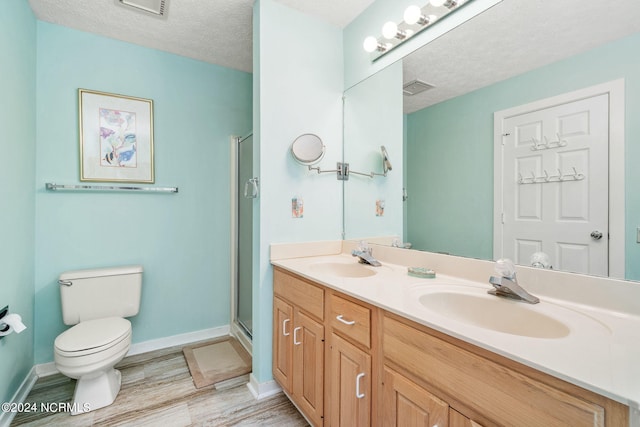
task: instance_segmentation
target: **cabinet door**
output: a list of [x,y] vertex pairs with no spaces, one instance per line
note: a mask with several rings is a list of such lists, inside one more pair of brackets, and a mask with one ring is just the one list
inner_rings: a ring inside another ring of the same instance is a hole
[[447,403],[441,400],[416,384],[397,373],[385,367],[383,385],[383,426],[418,427],[445,427],[449,425],[449,407]]
[[315,321],[296,308],[294,309],[293,354],[293,395],[296,403],[314,425],[319,426],[323,424],[324,362],[324,326]]
[[274,378],[287,393],[291,393],[292,389],[292,375],[293,363],[292,341],[293,319],[293,309],[291,305],[285,302],[278,297],[274,297],[274,310],[273,341],[273,363],[272,370]]
[[329,378],[330,389],[329,400],[330,424],[335,427],[340,426],[348,427],[357,426],[370,426],[371,398],[371,356],[333,333],[331,339],[331,354]]
[[450,408],[449,412],[450,422],[449,427],[482,427],[482,425],[474,421],[460,413]]

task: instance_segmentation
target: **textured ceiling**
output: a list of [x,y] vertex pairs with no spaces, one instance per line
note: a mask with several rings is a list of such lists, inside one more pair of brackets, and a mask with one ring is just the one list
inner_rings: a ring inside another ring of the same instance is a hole
[[[119,5],[113,0],[28,0],[39,20],[105,36],[227,67],[252,72],[252,8],[254,0],[168,0],[167,18],[163,19]],[[341,27],[346,25],[374,0],[276,0],[281,3]]]
[[[576,54],[612,40],[640,31],[640,0],[617,0],[614,7],[608,1],[590,0],[504,0],[494,7],[424,47],[404,60],[404,82],[418,78],[436,87],[430,91],[404,99],[406,114]],[[168,0],[168,19],[162,19],[118,5],[112,0],[28,0],[38,19],[235,69],[252,72],[252,7],[254,0]],[[287,6],[315,16],[343,28],[374,0],[275,0]]]
[[351,21],[375,1],[373,0],[275,0],[278,2],[289,7],[317,17],[338,27],[343,28],[348,25]]
[[[404,112],[409,113],[548,64],[593,48],[605,43],[640,31],[640,0],[617,0],[613,7],[611,2],[591,0],[505,0],[492,8],[405,58],[403,63],[405,83],[417,78],[437,87],[418,95],[404,97]],[[638,51],[630,54],[639,55]]]

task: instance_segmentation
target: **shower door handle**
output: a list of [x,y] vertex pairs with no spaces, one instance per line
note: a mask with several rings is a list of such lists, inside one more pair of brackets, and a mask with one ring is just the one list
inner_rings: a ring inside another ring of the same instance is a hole
[[259,193],[258,185],[259,181],[258,177],[255,177],[250,179],[245,182],[244,193],[244,197],[253,199],[258,197],[258,191]]

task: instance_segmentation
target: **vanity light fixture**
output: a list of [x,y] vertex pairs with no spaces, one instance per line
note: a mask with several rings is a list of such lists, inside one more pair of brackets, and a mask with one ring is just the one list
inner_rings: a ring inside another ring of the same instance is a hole
[[373,60],[377,59],[397,46],[398,46],[445,16],[471,0],[428,0],[426,5],[422,7],[415,5],[409,6],[405,11],[403,16],[404,20],[398,24],[393,21],[388,21],[382,26],[381,37],[369,36],[365,38],[363,45],[365,51],[373,54]]
[[404,21],[409,25],[413,25],[417,24],[423,26],[428,25],[436,20],[437,16],[432,14],[430,15],[424,15],[421,9],[417,6],[413,5],[408,7],[405,11],[404,16]]
[[375,51],[384,52],[392,45],[385,43],[380,43],[374,36],[370,36],[364,39],[363,47],[365,51],[370,53]]
[[455,8],[458,4],[459,3],[455,0],[430,0],[430,4],[435,7],[439,7],[443,6],[449,9],[451,9]]
[[408,29],[406,30],[400,30],[395,22],[391,21],[387,21],[382,28],[382,33],[383,37],[389,40],[393,40],[395,38],[402,41],[413,34],[413,31]]

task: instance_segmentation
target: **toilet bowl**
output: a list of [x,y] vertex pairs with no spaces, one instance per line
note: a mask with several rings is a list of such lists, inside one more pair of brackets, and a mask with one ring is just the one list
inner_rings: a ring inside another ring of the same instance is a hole
[[123,318],[113,317],[83,322],[67,330],[57,337],[54,346],[54,357],[57,368],[62,374],[78,380],[74,394],[72,409],[72,415],[96,409],[110,405],[115,399],[120,389],[121,379],[119,371],[115,370],[114,366],[124,358],[130,348],[131,340],[131,325],[129,321]]
[[136,315],[139,307],[142,267],[135,267],[80,271],[63,273],[60,277],[63,317],[66,324],[76,324],[56,337],[54,344],[54,359],[56,367],[62,374],[77,380],[71,410],[72,415],[92,411],[112,404],[120,390],[122,374],[113,367],[125,357],[130,348],[132,332],[131,322],[123,317]]

